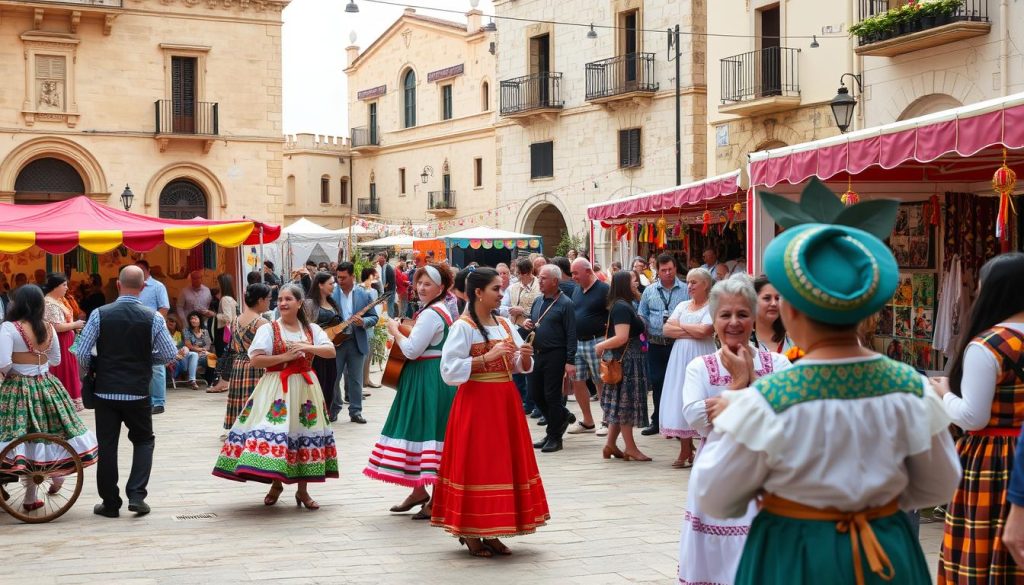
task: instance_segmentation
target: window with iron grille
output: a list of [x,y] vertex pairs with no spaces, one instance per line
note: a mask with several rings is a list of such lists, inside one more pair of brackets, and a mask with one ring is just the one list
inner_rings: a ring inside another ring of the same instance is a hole
[[321,188],[320,199],[322,204],[330,204],[330,178],[327,176],[323,176],[321,179]]
[[628,168],[641,166],[641,128],[633,128],[619,131],[619,164],[620,168]]
[[531,166],[531,179],[553,177],[553,141],[530,144]]

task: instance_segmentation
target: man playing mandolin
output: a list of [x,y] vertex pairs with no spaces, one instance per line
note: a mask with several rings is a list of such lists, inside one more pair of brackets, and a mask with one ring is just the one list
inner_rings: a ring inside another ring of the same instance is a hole
[[375,311],[369,310],[374,303],[369,294],[360,287],[354,286],[354,265],[350,262],[343,262],[338,265],[336,276],[337,286],[332,294],[336,304],[340,309],[342,319],[348,324],[343,331],[346,335],[335,339],[336,347],[337,384],[333,388],[334,395],[331,407],[330,420],[335,422],[342,406],[342,393],[340,385],[345,383],[349,400],[349,414],[351,423],[366,424],[362,414],[363,360],[370,350],[367,331],[376,325],[378,317]]

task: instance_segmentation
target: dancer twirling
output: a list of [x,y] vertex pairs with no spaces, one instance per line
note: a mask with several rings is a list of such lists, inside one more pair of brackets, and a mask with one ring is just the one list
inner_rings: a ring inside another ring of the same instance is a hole
[[308,494],[307,483],[338,477],[337,451],[333,434],[328,421],[323,394],[311,366],[311,356],[332,357],[336,350],[321,328],[307,321],[302,308],[302,290],[297,284],[287,284],[280,289],[278,303],[280,318],[258,329],[248,351],[253,367],[267,369],[229,432],[213,471],[213,475],[237,481],[254,481],[273,484],[264,501],[265,506],[275,504],[283,491],[283,483],[297,483],[296,504],[312,510],[320,507]]
[[430,498],[426,487],[435,483],[444,447],[445,433],[456,388],[445,383],[440,374],[440,357],[453,320],[443,302],[452,283],[451,273],[442,267],[428,264],[414,273],[415,289],[423,308],[417,312],[415,324],[407,337],[400,333],[398,321],[388,320],[385,325],[408,360],[403,368],[388,417],[363,473],[369,477],[386,482],[413,488],[412,492],[402,503],[391,508],[390,512],[405,512],[420,504],[422,508],[411,518],[419,520],[430,519]]

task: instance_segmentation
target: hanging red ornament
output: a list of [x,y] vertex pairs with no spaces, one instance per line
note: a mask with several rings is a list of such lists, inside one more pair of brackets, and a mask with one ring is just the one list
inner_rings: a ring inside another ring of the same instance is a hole
[[998,214],[996,220],[996,236],[1000,239],[1005,241],[1009,239],[1009,214],[1011,210],[1016,213],[1011,196],[1016,184],[1016,173],[1006,165],[1007,151],[1003,148],[1003,163],[993,176],[992,183],[993,188],[999,196]]
[[860,196],[856,192],[852,190],[852,179],[848,178],[848,188],[846,192],[842,194],[841,198],[841,202],[848,207],[857,204],[860,200]]
[[702,231],[702,235],[706,236],[708,233],[712,216],[709,210],[705,210],[702,216],[703,224]]
[[941,209],[939,196],[936,194],[930,197],[929,211],[930,211],[928,218],[930,225],[938,225],[940,221],[940,213]]

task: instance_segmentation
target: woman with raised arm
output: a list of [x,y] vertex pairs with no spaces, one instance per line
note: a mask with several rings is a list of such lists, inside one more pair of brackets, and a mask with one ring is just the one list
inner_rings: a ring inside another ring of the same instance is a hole
[[446,428],[456,388],[445,383],[441,376],[440,365],[441,352],[453,320],[443,302],[452,283],[451,272],[437,265],[427,264],[415,272],[413,280],[421,306],[415,317],[415,323],[407,335],[402,333],[398,321],[389,319],[385,324],[407,360],[402,370],[388,417],[363,473],[371,478],[412,488],[412,492],[399,504],[389,510],[394,513],[406,512],[416,506],[422,507],[412,518],[418,520],[429,520],[431,507],[427,487],[434,484],[443,455]]
[[512,554],[499,538],[532,533],[549,519],[548,507],[519,393],[511,378],[511,374],[532,372],[532,347],[526,344],[506,319],[495,316],[502,297],[500,276],[494,269],[480,268],[466,276],[465,291],[468,301],[466,312],[454,323],[442,350],[441,375],[446,384],[459,385],[446,429],[444,450],[433,500],[431,524],[443,528],[466,545],[473,556],[486,557]]
[[335,347],[320,327],[308,322],[302,309],[303,291],[297,284],[287,284],[280,289],[278,301],[279,319],[259,327],[248,351],[252,367],[267,369],[228,434],[213,471],[213,475],[237,481],[255,481],[272,485],[264,500],[265,505],[275,505],[283,491],[283,484],[297,484],[296,505],[315,510],[321,506],[308,494],[307,483],[338,477],[337,451],[334,436],[329,424],[323,394],[311,365],[312,356],[328,358],[335,356]]

